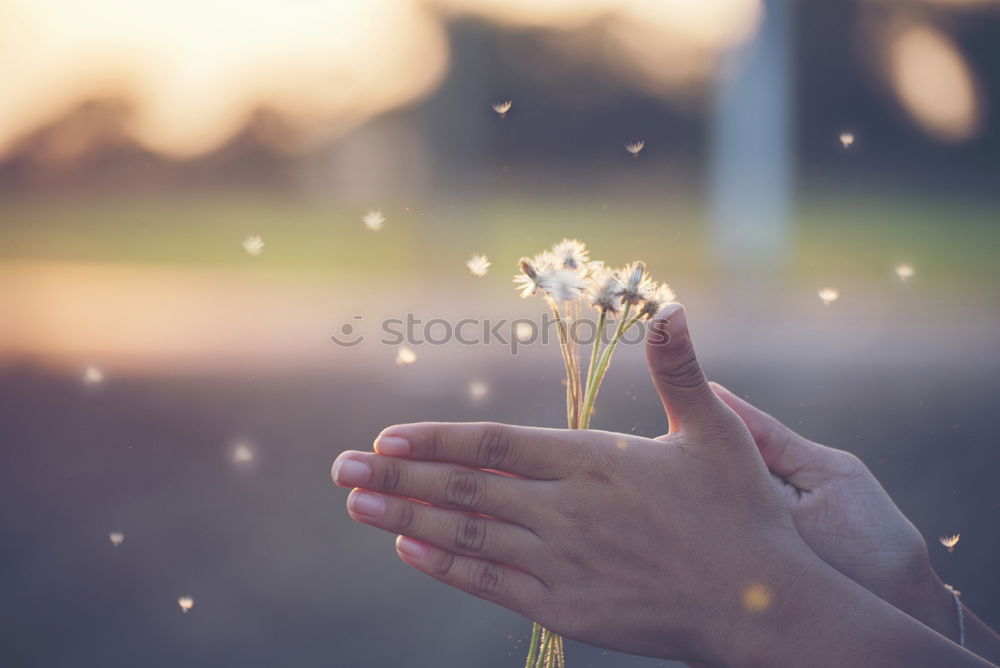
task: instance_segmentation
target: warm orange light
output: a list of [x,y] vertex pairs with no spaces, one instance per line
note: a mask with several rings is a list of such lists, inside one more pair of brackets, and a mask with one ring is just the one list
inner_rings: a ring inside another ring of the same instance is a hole
[[132,142],[167,157],[186,158],[212,152],[252,124],[256,136],[282,150],[301,150],[350,130],[379,113],[408,104],[433,91],[445,74],[448,59],[447,20],[460,15],[475,15],[498,23],[544,28],[554,40],[569,36],[574,55],[598,60],[626,80],[656,93],[674,90],[677,85],[705,81],[718,52],[751,35],[761,14],[761,0],[348,0],[283,1],[185,0],[6,0],[0,19],[3,47],[0,51],[0,157],[10,153],[24,137],[88,108],[81,122],[66,123],[45,144],[31,147],[39,159],[52,163],[69,162],[106,143]]
[[974,74],[964,56],[951,39],[936,29],[922,25],[910,25],[903,29],[892,41],[889,52],[888,65],[890,83],[906,111],[919,126],[930,135],[945,141],[959,141],[975,135],[980,128],[982,117],[982,102]]

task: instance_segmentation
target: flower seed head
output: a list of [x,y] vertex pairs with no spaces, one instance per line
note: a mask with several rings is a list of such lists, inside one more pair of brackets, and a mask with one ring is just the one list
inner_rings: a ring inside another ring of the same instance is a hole
[[639,314],[649,319],[654,317],[666,304],[675,300],[676,296],[672,289],[665,282],[656,286],[647,297]]
[[552,270],[540,287],[558,304],[580,300],[586,288],[586,283],[580,272],[570,269],[559,268]]
[[[618,313],[621,308],[620,292],[625,288],[616,271],[605,268],[601,263],[597,268],[592,268],[588,281],[588,298],[593,306],[602,311],[613,315]],[[591,266],[599,263],[590,263]]]
[[646,275],[646,265],[639,260],[628,265],[620,271],[619,276],[624,285],[623,289],[619,293],[623,303],[635,305],[645,301],[654,287],[652,280]]
[[552,248],[552,252],[562,267],[569,269],[574,269],[585,270],[588,262],[588,251],[584,243],[574,239],[564,239]]

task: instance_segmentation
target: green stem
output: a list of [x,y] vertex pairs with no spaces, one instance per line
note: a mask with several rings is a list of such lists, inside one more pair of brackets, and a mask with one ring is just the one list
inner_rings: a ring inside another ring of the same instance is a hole
[[579,374],[572,360],[567,332],[557,304],[550,297],[546,297],[554,316],[560,340],[560,346],[567,374],[567,419],[569,429],[578,428],[580,400],[578,391],[579,385]]
[[592,347],[586,380],[585,387],[589,389],[596,367],[603,332],[606,322],[606,312],[603,308],[600,314],[595,337]]
[[538,623],[533,623],[532,631],[528,654],[525,665],[525,668],[534,668],[537,661],[539,646],[541,627]]
[[551,631],[547,631],[548,638],[547,638],[544,664],[544,668],[554,668],[553,664],[555,641],[555,636]]
[[626,304],[614,336],[602,352],[596,371],[589,381],[580,418],[580,428],[585,429],[589,427],[590,420],[599,387],[605,375],[615,348],[623,334],[626,331],[640,319],[641,315],[636,316],[629,321],[628,316],[631,309],[631,304]]

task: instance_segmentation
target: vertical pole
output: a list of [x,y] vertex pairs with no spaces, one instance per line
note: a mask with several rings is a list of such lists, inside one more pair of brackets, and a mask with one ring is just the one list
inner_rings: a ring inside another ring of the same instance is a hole
[[793,116],[791,90],[791,0],[763,0],[764,9],[760,28],[755,37],[724,55],[716,80],[712,125],[709,185],[712,247],[716,259],[723,267],[738,271],[747,279],[747,271],[764,280],[783,264],[788,250],[793,194]]

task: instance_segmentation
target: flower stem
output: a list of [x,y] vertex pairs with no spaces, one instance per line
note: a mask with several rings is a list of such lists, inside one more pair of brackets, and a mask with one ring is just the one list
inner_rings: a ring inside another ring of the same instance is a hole
[[560,341],[560,347],[563,357],[567,375],[567,419],[569,428],[579,428],[579,413],[581,401],[579,395],[580,384],[579,379],[579,370],[573,361],[570,350],[569,339],[564,322],[556,302],[550,298],[546,297],[554,316]]
[[537,623],[533,623],[532,631],[528,654],[525,665],[525,668],[535,668],[537,661],[539,647],[539,643],[541,631],[541,626]]
[[623,334],[635,324],[641,317],[641,313],[628,320],[631,304],[626,304],[616,332],[601,354],[596,371],[589,381],[580,418],[580,429],[588,428],[599,388],[608,369],[612,355]]
[[606,311],[602,308],[599,318],[594,341],[592,347],[585,386],[589,393],[589,388],[595,371],[603,333],[607,318]]

